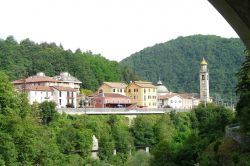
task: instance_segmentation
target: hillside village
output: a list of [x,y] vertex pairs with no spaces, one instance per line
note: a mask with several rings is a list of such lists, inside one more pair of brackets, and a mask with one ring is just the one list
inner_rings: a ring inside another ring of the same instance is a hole
[[209,85],[207,63],[205,59],[203,58],[200,64],[200,94],[192,93],[178,93],[170,92],[167,87],[162,84],[161,80],[157,81],[157,85],[153,85],[152,82],[142,81],[132,81],[128,84],[120,82],[104,82],[92,96],[85,96],[80,93],[80,85],[83,83],[67,72],[63,72],[53,77],[48,77],[42,71],[33,76],[23,79],[12,81],[17,91],[23,92],[27,92],[29,103],[32,104],[35,102],[41,103],[45,101],[54,101],[58,108],[77,108],[81,107],[102,108],[119,108],[123,107],[132,109],[139,108],[146,108],[150,109],[163,108],[186,109],[191,109],[199,104],[201,101],[210,102],[209,91]]

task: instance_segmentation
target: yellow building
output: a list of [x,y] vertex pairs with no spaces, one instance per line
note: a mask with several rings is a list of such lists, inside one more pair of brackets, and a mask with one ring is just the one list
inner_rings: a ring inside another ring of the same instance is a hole
[[155,86],[150,82],[138,81],[134,81],[127,86],[126,91],[126,96],[130,97],[131,101],[131,103],[135,103],[136,106],[139,107],[153,108],[157,108],[157,93],[156,86]]
[[125,90],[127,86],[127,84],[119,82],[103,82],[103,84],[98,88],[98,92],[101,93],[114,93],[124,95],[126,95]]

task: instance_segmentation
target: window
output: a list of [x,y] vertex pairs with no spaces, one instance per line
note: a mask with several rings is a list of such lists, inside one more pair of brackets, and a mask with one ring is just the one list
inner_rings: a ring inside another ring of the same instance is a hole
[[202,75],[202,80],[205,80],[205,75]]
[[120,89],[120,92],[122,92],[122,89]]
[[59,97],[63,96],[62,95],[61,91],[59,91]]
[[61,103],[61,99],[59,99],[59,105],[61,105],[62,101]]
[[113,89],[113,92],[115,92],[115,89]]
[[146,93],[146,89],[144,89],[144,93]]
[[130,94],[131,90],[131,89],[129,89],[128,91]]
[[150,88],[148,90],[150,93]]

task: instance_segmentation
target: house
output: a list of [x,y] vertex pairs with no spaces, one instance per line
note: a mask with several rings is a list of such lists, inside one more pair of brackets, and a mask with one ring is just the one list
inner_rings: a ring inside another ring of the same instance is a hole
[[70,73],[66,72],[61,72],[60,75],[59,75],[53,77],[56,81],[57,79],[57,86],[68,87],[72,88],[76,90],[79,95],[80,92],[80,85],[83,83],[77,79],[77,78],[70,75]]
[[199,100],[194,94],[184,93],[174,93],[170,92],[170,93],[163,95],[159,95],[158,98],[158,107],[161,108],[166,108],[183,109],[191,109],[199,104]]
[[151,82],[139,81],[132,81],[126,88],[126,96],[130,97],[132,103],[136,103],[134,104],[138,107],[154,108],[157,108],[157,93],[156,88]]
[[115,93],[117,94],[126,95],[125,88],[126,90],[127,84],[119,82],[103,82],[103,83],[98,89],[98,93]]
[[130,98],[126,96],[120,94],[114,93],[99,93],[95,95],[94,95],[91,100],[91,106],[95,108],[115,108],[128,107],[132,105]]
[[182,108],[183,98],[179,95],[175,93],[169,93],[167,94],[158,96],[158,106],[162,108],[171,108],[180,109]]
[[[67,79],[60,79],[57,77],[49,77],[44,74],[45,73],[40,72],[36,74],[38,75],[31,76],[27,78],[19,80],[16,80],[12,82],[17,90],[23,92],[27,92],[28,96],[29,103],[32,104],[36,102],[40,103],[46,101],[54,101],[57,105],[58,108],[71,107],[76,107],[77,105],[77,96],[79,92],[80,85],[80,81],[76,79],[72,80],[75,77],[72,77],[72,76]],[[68,76],[70,76],[69,73]]]

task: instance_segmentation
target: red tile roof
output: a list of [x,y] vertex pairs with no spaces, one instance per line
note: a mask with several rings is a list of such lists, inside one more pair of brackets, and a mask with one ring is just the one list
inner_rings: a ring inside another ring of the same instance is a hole
[[11,83],[16,84],[21,84],[28,83],[43,82],[58,82],[58,80],[51,78],[53,77],[43,76],[33,76],[29,77],[25,79],[16,80]]

